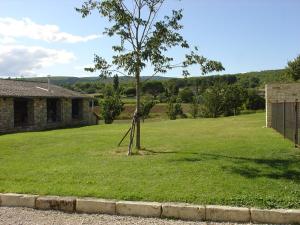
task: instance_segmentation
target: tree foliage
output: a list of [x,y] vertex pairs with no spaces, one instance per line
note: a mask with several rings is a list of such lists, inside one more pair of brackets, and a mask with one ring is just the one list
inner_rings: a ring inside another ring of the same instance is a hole
[[246,96],[246,92],[245,89],[240,86],[236,85],[227,85],[229,86],[225,87],[224,95],[223,110],[224,116],[230,116],[239,114],[240,110],[242,106],[245,101]]
[[141,104],[141,112],[143,121],[148,118],[151,110],[156,104],[156,102],[152,99],[145,99]]
[[247,94],[247,96],[245,104],[246,109],[253,110],[265,109],[265,99],[258,94],[256,90],[249,90]]
[[106,96],[102,102],[101,105],[101,113],[104,120],[105,124],[111,124],[116,118],[116,117],[120,115],[120,114],[124,109],[124,104],[120,99],[118,96],[114,95],[115,96]]
[[300,55],[293,60],[288,62],[287,71],[288,75],[291,76],[294,81],[300,80]]
[[188,103],[192,102],[194,95],[193,91],[189,88],[185,88],[179,92],[179,97],[183,103]]
[[192,118],[197,118],[199,115],[200,110],[201,96],[197,95],[195,96],[193,96],[191,105],[190,106],[190,111]]
[[164,88],[163,83],[159,81],[149,81],[143,84],[143,88],[142,88],[144,93],[148,93],[151,94],[156,100],[156,98],[159,94],[163,93],[165,89]]
[[115,93],[119,93],[120,89],[119,79],[118,75],[114,75],[113,80],[113,88],[115,92]]
[[215,118],[221,115],[222,115],[223,111],[224,95],[225,90],[223,85],[221,84],[217,84],[207,89],[206,90],[203,95],[203,105],[202,112],[204,117],[210,117]]
[[183,110],[180,102],[176,102],[175,96],[171,97],[173,98],[170,98],[168,105],[168,109],[167,113],[170,120],[176,120],[177,116],[179,116],[183,117]]

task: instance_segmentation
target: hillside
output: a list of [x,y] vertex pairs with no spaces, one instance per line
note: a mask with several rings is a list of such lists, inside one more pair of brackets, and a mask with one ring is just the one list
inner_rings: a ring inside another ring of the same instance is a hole
[[[51,76],[51,81],[53,84],[60,85],[72,85],[76,83],[91,82],[100,81],[104,83],[112,83],[113,78],[111,77],[105,79],[105,78],[93,77],[82,77],[64,76]],[[125,76],[120,76],[119,79],[121,83],[126,83],[135,81],[133,77]],[[32,81],[43,82],[47,82],[47,77],[36,77],[34,78],[24,78],[25,80]],[[166,80],[170,79],[170,77],[154,76],[156,77],[151,77],[151,79],[152,80]],[[145,76],[141,79],[144,80],[149,79],[150,77],[146,76]]]
[[[240,79],[246,79],[257,78],[260,80],[260,84],[263,85],[267,83],[279,82],[283,82],[289,80],[285,76],[284,69],[280,69],[276,70],[270,70],[258,71],[243,73],[229,74],[219,75],[222,76],[234,76]],[[52,76],[50,81],[54,84],[59,85],[72,85],[76,83],[100,81],[104,83],[112,83],[112,78],[101,79],[98,77],[85,77],[63,76]],[[158,76],[152,77],[144,76],[141,80],[147,80],[147,79],[164,81],[165,80],[174,79],[175,77],[169,77]],[[125,76],[120,76],[119,79],[121,83],[126,83],[135,81],[133,77]],[[23,78],[30,81],[47,82],[47,77],[37,77],[33,78]],[[207,79],[207,77],[218,76],[216,75],[211,75],[209,76],[203,76],[202,79]],[[182,77],[177,77],[177,79],[182,79]],[[191,78],[195,80],[195,77]]]

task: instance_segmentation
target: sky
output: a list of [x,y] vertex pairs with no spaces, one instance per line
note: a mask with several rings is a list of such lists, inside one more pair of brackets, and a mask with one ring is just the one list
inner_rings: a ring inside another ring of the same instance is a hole
[[[170,14],[172,9],[183,9],[184,17],[182,22],[184,26],[182,33],[191,45],[198,46],[201,54],[210,59],[222,62],[225,69],[221,74],[238,73],[284,68],[288,61],[300,54],[300,0],[170,0],[166,0],[166,4],[161,10],[160,15]],[[106,37],[102,33],[105,27],[109,25],[107,21],[94,12],[88,17],[83,19],[79,13],[75,11],[74,7],[80,7],[84,0],[0,0],[0,77],[43,76],[47,75],[56,76],[95,76],[99,74],[86,72],[82,69],[93,64],[94,53],[102,56],[109,61],[114,54],[111,47],[119,39]],[[169,50],[168,54],[180,61],[186,52],[181,49],[177,48]],[[168,72],[165,76],[181,77],[181,70],[177,69]],[[201,76],[200,68],[195,66],[190,69],[192,76]],[[153,74],[149,65],[141,75],[148,75]]]

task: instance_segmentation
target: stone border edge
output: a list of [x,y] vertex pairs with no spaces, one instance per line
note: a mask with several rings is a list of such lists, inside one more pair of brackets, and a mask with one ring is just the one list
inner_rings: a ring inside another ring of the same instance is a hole
[[0,193],[0,207],[23,207],[44,210],[57,210],[70,213],[105,214],[125,216],[151,217],[158,218],[181,219],[179,220],[198,221],[229,222],[234,223],[249,223],[272,224],[300,224],[300,209],[263,209],[225,206],[207,205],[197,205],[182,203],[164,203],[152,202],[124,201],[110,200],[95,198],[59,197],[61,196],[44,196],[24,194],[6,193]]

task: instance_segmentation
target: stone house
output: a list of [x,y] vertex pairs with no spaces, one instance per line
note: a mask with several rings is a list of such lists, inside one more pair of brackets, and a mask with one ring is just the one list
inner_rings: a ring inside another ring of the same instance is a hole
[[93,112],[93,98],[83,94],[79,93],[54,85],[47,83],[33,82],[13,80],[0,79],[0,133],[5,133],[21,131],[28,131],[50,129],[67,127],[85,125],[92,125],[97,124],[98,120],[96,116]]

